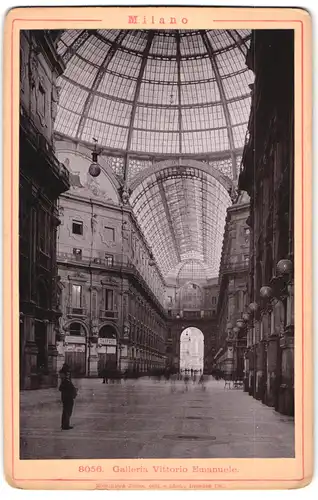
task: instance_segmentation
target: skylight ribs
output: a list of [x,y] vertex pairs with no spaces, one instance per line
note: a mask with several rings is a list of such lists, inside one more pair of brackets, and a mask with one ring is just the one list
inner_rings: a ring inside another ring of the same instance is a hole
[[207,173],[192,168],[182,167],[170,167],[145,179],[142,184],[135,189],[132,198],[132,206],[144,234],[155,255],[163,274],[168,277],[173,275],[178,268],[178,263],[193,260],[200,261],[206,270],[206,275],[210,277],[217,277],[221,252],[221,248],[223,239],[226,211],[231,202],[226,187],[222,186],[217,179]]
[[[58,52],[62,54],[62,58],[65,64],[67,63],[76,52],[88,39],[91,35],[89,31],[87,30],[81,30],[78,35],[73,40],[69,46],[65,45],[62,40],[59,43],[60,46],[66,46],[66,49],[63,54],[60,48],[59,48]],[[77,32],[74,29],[75,33]]]
[[148,181],[152,180],[150,185],[144,183],[136,189],[141,191],[136,196],[132,198],[132,204],[134,212],[141,225],[144,234],[153,251],[155,257],[158,262],[162,272],[166,274],[169,269],[175,266],[180,259],[178,252],[178,248],[173,231],[173,226],[170,217],[165,195],[165,191],[162,185],[162,179],[154,179],[153,175]]
[[174,249],[177,261],[180,261],[181,259],[180,251],[175,231],[175,229],[173,221],[171,217],[170,211],[166,194],[163,184],[163,180],[161,178],[157,178],[158,185],[159,187],[159,191],[164,210],[168,224],[172,241],[174,245]]
[[[207,211],[208,207],[207,198],[207,188],[206,190],[202,184],[202,189],[201,193],[202,197],[202,223],[201,221],[202,227],[202,246],[203,260],[206,261],[208,260],[207,249],[208,230],[207,223]],[[206,176],[203,176],[203,181],[207,182],[206,181]]]
[[115,54],[118,48],[118,44],[120,44],[125,36],[126,36],[127,32],[121,31],[116,38],[111,47],[107,53],[105,58],[98,71],[91,87],[90,92],[86,100],[79,123],[76,135],[77,138],[81,138],[84,128],[87,117],[94,98],[95,93],[98,88],[103,77],[104,73]]
[[229,142],[231,151],[232,163],[232,167],[233,179],[237,179],[236,164],[236,159],[234,151],[235,150],[235,146],[233,134],[231,121],[231,117],[229,111],[226,97],[221,77],[214,52],[206,33],[207,32],[202,32],[202,38],[205,45],[210,58],[211,64],[215,75],[219,90],[223,106],[226,122]]

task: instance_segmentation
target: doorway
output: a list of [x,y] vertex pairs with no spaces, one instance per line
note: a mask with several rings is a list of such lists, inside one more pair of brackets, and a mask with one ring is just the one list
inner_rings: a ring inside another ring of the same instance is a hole
[[74,377],[84,377],[86,374],[86,345],[85,343],[86,331],[84,327],[81,323],[76,322],[72,322],[69,326],[69,335],[72,340],[65,349],[65,363],[70,366],[71,372]]
[[204,336],[201,330],[195,327],[188,327],[181,333],[180,340],[180,372],[186,372],[203,373],[204,365]]
[[43,374],[47,371],[48,367],[47,331],[46,323],[39,320],[35,320],[35,341],[37,348],[36,368],[38,373],[43,373]]
[[99,332],[99,346],[100,344],[98,355],[98,375],[102,377],[104,370],[111,371],[117,370],[117,333],[115,329],[112,325],[104,325]]

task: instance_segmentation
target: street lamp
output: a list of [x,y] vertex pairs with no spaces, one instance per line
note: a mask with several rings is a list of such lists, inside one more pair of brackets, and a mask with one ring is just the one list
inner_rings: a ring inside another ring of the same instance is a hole
[[267,286],[262,286],[260,290],[260,294],[262,298],[267,300],[271,298],[273,295],[273,291],[271,287]]
[[256,312],[258,309],[258,304],[256,302],[252,302],[249,306],[249,310],[252,312]]
[[155,262],[152,252],[150,252],[150,257],[148,262],[150,267],[151,267],[155,266]]
[[242,318],[246,323],[249,319],[249,315],[248,312],[246,312],[242,314]]
[[97,177],[100,175],[101,171],[101,169],[98,163],[98,155],[99,153],[97,151],[97,139],[93,138],[94,143],[95,141],[94,149],[92,153],[92,162],[89,168],[89,174],[93,177]]
[[239,329],[243,328],[245,323],[244,324],[244,320],[242,319],[238,319],[236,324]]
[[293,269],[293,265],[291,261],[288,259],[283,259],[279,261],[276,268],[277,268],[277,272],[279,276],[282,276],[291,274]]

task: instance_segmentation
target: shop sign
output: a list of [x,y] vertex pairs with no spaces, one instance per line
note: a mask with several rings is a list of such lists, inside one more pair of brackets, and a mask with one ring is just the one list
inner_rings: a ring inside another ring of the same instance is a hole
[[117,344],[117,340],[115,339],[103,338],[99,338],[97,343],[103,346],[109,345],[116,346]]
[[85,346],[83,345],[67,344],[69,345],[65,345],[65,352],[85,352]]
[[78,344],[85,344],[86,342],[86,338],[81,336],[75,336],[67,335],[65,338],[65,342],[69,343]]

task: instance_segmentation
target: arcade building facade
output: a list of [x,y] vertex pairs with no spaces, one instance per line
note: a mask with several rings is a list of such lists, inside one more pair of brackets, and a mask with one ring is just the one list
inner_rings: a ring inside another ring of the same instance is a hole
[[198,329],[202,334],[201,341],[195,334],[196,365],[202,364],[206,374],[218,370],[225,377],[240,378],[250,395],[288,415],[293,413],[293,134],[293,33],[279,30],[100,30],[22,31],[20,57],[20,380],[22,390],[56,386],[61,365],[69,364],[75,377],[99,377],[104,369],[143,374],[152,370],[179,370],[183,338]]

